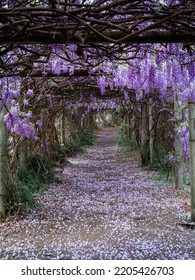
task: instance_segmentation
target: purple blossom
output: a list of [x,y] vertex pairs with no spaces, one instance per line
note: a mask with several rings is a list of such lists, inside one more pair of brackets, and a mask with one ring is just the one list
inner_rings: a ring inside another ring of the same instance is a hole
[[43,128],[43,124],[41,120],[37,120],[36,123],[36,124],[40,130]]
[[47,76],[47,72],[46,71],[42,71],[42,76],[45,77]]
[[47,98],[48,101],[51,109],[53,106],[53,98],[51,94],[49,94],[48,93]]
[[18,104],[15,104],[17,105],[11,107],[9,111],[4,117],[4,121],[8,129],[9,130],[13,133],[15,133],[18,135],[23,136],[29,138],[36,138],[35,131],[33,124],[28,120],[32,118],[32,115],[29,113],[24,114],[20,113]]
[[69,74],[72,75],[74,74],[74,66],[72,64],[69,68]]
[[28,89],[27,94],[28,98],[29,97],[33,94],[33,90],[32,89]]
[[168,159],[169,163],[174,164],[175,164],[176,161],[175,156],[171,155],[168,157]]
[[59,76],[61,72],[61,68],[60,61],[58,60],[54,60],[54,62],[53,60],[51,64],[52,68],[52,72],[58,76]]
[[23,102],[24,106],[28,106],[29,102],[28,104],[28,100],[24,99]]
[[63,65],[62,68],[63,73],[68,73],[69,69],[70,68],[66,65]]
[[105,93],[106,88],[107,84],[105,76],[103,76],[99,78],[98,83],[99,88],[102,95]]
[[32,115],[29,111],[27,114],[26,112],[26,117],[29,119],[33,118],[32,117]]

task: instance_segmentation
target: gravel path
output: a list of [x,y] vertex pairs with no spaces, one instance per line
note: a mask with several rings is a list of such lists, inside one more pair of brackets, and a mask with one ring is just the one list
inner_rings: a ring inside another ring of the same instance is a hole
[[0,259],[139,259],[195,259],[195,229],[179,225],[180,221],[190,216],[189,195],[176,192],[173,187],[157,184],[151,177],[155,174],[141,168],[136,157],[131,157],[118,153],[117,146],[114,141],[115,129],[106,129],[98,132],[100,136],[94,146],[88,148],[87,152],[69,159],[70,163],[59,173],[59,177],[63,180],[63,184],[51,185],[43,194],[38,197],[43,207],[23,219],[13,219],[0,224]]

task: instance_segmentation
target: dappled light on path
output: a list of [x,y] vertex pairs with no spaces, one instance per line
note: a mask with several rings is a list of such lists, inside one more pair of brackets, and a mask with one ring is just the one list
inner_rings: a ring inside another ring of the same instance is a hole
[[156,172],[150,172],[140,167],[137,157],[118,153],[115,141],[116,133],[114,127],[98,131],[99,135],[95,145],[88,148],[86,152],[69,159],[69,162],[62,171],[57,172],[63,183],[51,185],[43,194],[38,196],[42,207],[27,217],[8,221],[0,224],[0,258],[5,259],[195,259],[195,230],[182,226],[178,223],[189,215],[189,196],[178,192],[171,186],[160,185],[151,178]]

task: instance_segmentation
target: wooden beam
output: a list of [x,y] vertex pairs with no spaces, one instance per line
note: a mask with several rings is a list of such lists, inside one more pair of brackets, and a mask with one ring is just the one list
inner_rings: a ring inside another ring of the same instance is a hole
[[22,71],[18,73],[9,73],[11,74],[4,72],[7,74],[0,74],[0,78],[7,77],[11,77],[16,76],[26,78],[24,77],[41,78],[50,78],[67,77],[84,77],[95,76],[101,73],[91,73],[87,70],[83,69],[75,69],[73,74],[71,74],[68,72],[64,73],[63,71],[58,75],[49,70],[34,70],[31,72],[26,71]]
[[82,36],[74,35],[69,37],[68,31],[66,34],[59,32],[54,33],[45,31],[37,31],[37,34],[28,32],[21,34],[16,34],[12,36],[5,35],[5,33],[0,33],[0,44],[10,44],[8,45],[15,44],[65,44],[69,43],[90,44],[118,44],[117,41],[121,41],[119,43],[127,44],[140,43],[195,43],[195,32],[175,33],[168,31],[148,31],[144,33],[126,38],[125,34],[121,32],[117,31],[113,31],[103,32],[102,36],[94,34],[89,35],[85,41]]

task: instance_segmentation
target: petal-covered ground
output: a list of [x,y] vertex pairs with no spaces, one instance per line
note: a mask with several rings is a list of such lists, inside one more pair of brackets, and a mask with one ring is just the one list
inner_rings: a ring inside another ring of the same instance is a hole
[[195,259],[195,229],[181,226],[180,222],[189,217],[190,201],[189,195],[182,192],[178,192],[172,187],[158,184],[151,178],[156,174],[140,167],[138,159],[134,156],[130,157],[119,153],[115,141],[115,129],[106,129],[98,132],[100,136],[94,146],[88,148],[87,152],[69,159],[70,163],[58,174],[63,181],[63,184],[51,185],[43,194],[38,197],[43,207],[25,218],[11,220],[0,224],[0,259],[139,259]]

